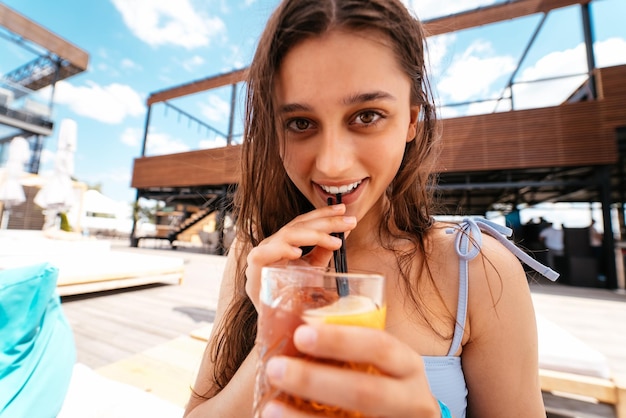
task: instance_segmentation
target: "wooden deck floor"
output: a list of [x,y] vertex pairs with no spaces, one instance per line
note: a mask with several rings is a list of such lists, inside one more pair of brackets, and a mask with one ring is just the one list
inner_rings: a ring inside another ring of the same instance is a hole
[[173,257],[182,257],[185,261],[185,277],[182,285],[152,285],[85,295],[62,297],[62,306],[73,330],[77,348],[77,361],[93,368],[98,368],[173,339],[181,335],[188,335],[192,331],[213,321],[225,257],[206,254],[200,249],[171,250],[167,249],[129,248],[125,242],[113,244],[112,249],[119,245],[124,250]]
[[[63,308],[74,331],[77,349],[77,361],[95,369],[114,363],[156,346],[173,340],[180,336],[188,336],[193,331],[212,323],[216,307],[222,270],[226,260],[223,256],[209,255],[200,249],[138,248],[129,248],[126,242],[112,244],[112,250],[134,251],[171,257],[182,257],[185,261],[185,278],[182,285],[153,285],[81,296],[62,297]],[[587,289],[558,285],[546,285],[538,283],[531,286],[536,310],[609,357],[613,371],[623,375],[626,371],[626,357],[624,349],[626,342],[626,295],[611,293],[597,289]],[[562,415],[590,418],[614,418],[614,413],[608,405],[594,405],[547,395],[544,400],[556,410],[577,411],[576,415]]]

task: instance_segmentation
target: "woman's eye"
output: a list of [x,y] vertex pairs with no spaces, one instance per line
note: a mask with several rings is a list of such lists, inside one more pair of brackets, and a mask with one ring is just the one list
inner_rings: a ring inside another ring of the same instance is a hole
[[296,132],[300,132],[305,131],[311,127],[311,122],[306,119],[300,119],[302,118],[298,119],[294,119],[288,122],[287,124],[287,128],[291,130]]
[[361,124],[368,125],[376,123],[376,122],[382,118],[382,117],[378,112],[372,111],[367,111],[360,113],[356,118],[356,123]]

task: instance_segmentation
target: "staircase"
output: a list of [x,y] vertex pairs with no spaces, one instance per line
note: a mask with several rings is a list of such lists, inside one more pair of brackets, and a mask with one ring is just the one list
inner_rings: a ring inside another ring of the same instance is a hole
[[219,196],[216,196],[206,202],[199,210],[195,212],[190,216],[184,219],[179,223],[177,227],[170,232],[168,236],[168,241],[173,242],[177,237],[177,236],[187,230],[201,221],[218,209],[216,204],[219,199]]

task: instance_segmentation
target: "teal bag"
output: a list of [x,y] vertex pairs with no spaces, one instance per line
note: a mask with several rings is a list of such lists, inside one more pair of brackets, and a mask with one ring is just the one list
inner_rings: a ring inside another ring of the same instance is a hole
[[56,416],[60,410],[67,392],[76,357],[76,352],[72,331],[63,313],[56,287],[59,269],[47,263],[43,263],[31,266],[0,270],[0,418],[51,418]]

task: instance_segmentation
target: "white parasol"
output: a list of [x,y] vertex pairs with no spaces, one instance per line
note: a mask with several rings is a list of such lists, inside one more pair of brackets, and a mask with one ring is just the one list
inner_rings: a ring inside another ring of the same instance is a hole
[[28,142],[22,137],[14,137],[9,145],[8,156],[4,175],[0,180],[0,199],[3,203],[3,207],[2,220],[0,224],[0,229],[7,229],[8,222],[12,207],[23,203],[26,199],[21,181],[24,173],[24,164],[30,159],[30,150]]
[[63,119],[60,125],[57,150],[55,157],[53,173],[35,197],[34,202],[43,209],[46,218],[44,229],[50,228],[55,224],[57,215],[63,212],[67,212],[75,203],[75,197],[73,187],[72,177],[74,173],[74,154],[76,150],[77,136],[77,125],[75,121],[70,119]]

